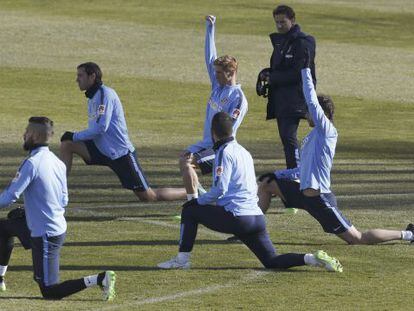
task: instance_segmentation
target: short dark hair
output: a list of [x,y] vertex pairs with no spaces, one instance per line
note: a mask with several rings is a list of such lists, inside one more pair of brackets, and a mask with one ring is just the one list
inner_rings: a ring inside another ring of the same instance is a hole
[[318,101],[323,110],[325,114],[332,123],[334,119],[334,108],[335,110],[334,104],[331,97],[327,95],[323,94],[318,94],[317,99],[318,97]]
[[295,11],[290,7],[286,5],[278,5],[273,11],[273,16],[280,15],[285,15],[288,19],[292,20],[295,19]]
[[233,125],[234,121],[232,117],[228,114],[225,112],[217,112],[219,113],[215,114],[212,120],[212,128],[211,126],[212,131],[219,139],[223,139],[232,136],[233,132]]
[[95,78],[95,83],[100,84],[102,84],[102,72],[100,68],[96,63],[92,62],[86,62],[79,65],[78,65],[77,69],[83,68],[88,75],[89,75],[95,74],[96,80]]
[[40,117],[34,116],[29,118],[28,122],[31,124],[37,125],[37,129],[41,134],[42,135],[44,140],[47,142],[50,137],[52,137],[54,132],[53,129],[54,124],[52,120],[47,117],[42,116]]

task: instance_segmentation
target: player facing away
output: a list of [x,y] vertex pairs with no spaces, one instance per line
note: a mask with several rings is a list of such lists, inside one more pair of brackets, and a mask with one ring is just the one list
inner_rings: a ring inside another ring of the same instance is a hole
[[285,269],[296,266],[310,265],[323,267],[330,271],[342,272],[342,266],[336,259],[329,256],[323,251],[318,251],[313,254],[297,254],[291,253],[278,255],[275,250],[266,230],[265,217],[257,204],[257,187],[253,161],[249,152],[236,142],[232,134],[233,120],[227,113],[219,112],[212,119],[212,133],[214,142],[215,159],[213,169],[213,183],[210,191],[202,195],[197,199],[192,199],[184,204],[181,216],[181,223],[179,247],[179,252],[177,256],[168,261],[158,264],[159,269],[190,269],[190,255],[196,238],[198,224],[202,224],[212,230],[224,233],[234,234],[254,253],[266,268]]
[[79,155],[87,165],[97,165],[108,166],[116,173],[124,188],[132,190],[141,201],[159,201],[182,200],[186,198],[185,188],[165,188],[151,189],[139,164],[135,150],[129,138],[122,104],[116,92],[102,83],[102,72],[98,65],[92,62],[88,62],[78,65],[77,70],[77,82],[81,91],[85,91],[85,95],[88,99],[88,128],[79,132],[65,132],[61,138],[60,157],[66,165],[68,176],[71,170],[73,158],[73,154]]
[[259,205],[264,212],[269,208],[272,196],[280,197],[285,206],[299,208],[305,210],[320,223],[324,231],[336,235],[350,244],[372,244],[395,240],[401,240],[414,241],[414,224],[409,224],[406,230],[402,231],[376,229],[365,232],[358,231],[340,211],[337,206],[336,198],[330,187],[330,176],[338,134],[333,122],[334,110],[334,105],[330,97],[322,95],[318,96],[315,91],[309,66],[309,53],[306,58],[305,67],[302,71],[303,91],[308,108],[307,119],[312,131],[304,138],[301,149],[301,162],[300,167],[278,171],[264,175],[259,178],[260,183],[258,192],[259,200]]
[[[32,254],[34,277],[40,288],[43,297],[47,299],[61,299],[92,286],[100,286],[103,290],[105,300],[112,300],[115,296],[115,272],[107,271],[91,276],[59,283],[59,267],[60,251],[65,240],[67,225],[64,215],[65,207],[68,203],[68,195],[66,175],[66,168],[63,162],[49,150],[48,143],[53,134],[53,122],[46,117],[30,117],[28,125],[24,134],[24,149],[29,151],[29,155],[22,163],[15,177],[8,186],[0,195],[0,207],[6,207],[15,202],[24,193],[26,226],[20,222],[15,229],[22,231],[13,233],[5,228],[0,229],[1,236],[0,243],[0,272],[2,289],[5,290],[4,277],[12,249],[6,238],[16,235],[24,240],[24,247],[32,247]],[[27,241],[27,233],[28,229],[30,233],[30,241]]]
[[215,30],[215,17],[210,15],[205,17],[206,21],[205,54],[205,60],[211,84],[211,94],[207,104],[203,135],[203,139],[195,144],[191,145],[181,153],[179,162],[184,184],[187,194],[187,201],[198,197],[198,192],[197,190],[199,185],[198,178],[195,168],[200,168],[202,174],[208,174],[212,172],[212,167],[214,159],[213,142],[211,135],[211,121],[214,115],[221,111],[228,113],[233,118],[233,132],[235,137],[238,129],[248,109],[248,102],[241,88],[241,85],[236,82],[238,63],[234,57],[227,55],[217,58],[217,55],[214,36]]

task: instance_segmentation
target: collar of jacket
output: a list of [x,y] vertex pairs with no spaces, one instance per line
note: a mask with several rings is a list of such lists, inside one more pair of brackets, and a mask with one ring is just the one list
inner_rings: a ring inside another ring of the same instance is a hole
[[295,39],[300,36],[306,36],[305,34],[301,32],[301,29],[299,24],[295,24],[287,33],[283,34],[277,32],[270,34],[271,41],[273,45],[273,46],[277,43],[281,44],[281,40],[286,40],[284,39],[290,40]]
[[32,154],[37,149],[41,147],[47,147],[50,145],[48,144],[35,144],[29,149],[29,153]]
[[102,83],[96,83],[90,87],[85,93],[85,96],[90,99],[94,98],[93,97],[102,85]]
[[228,143],[234,140],[234,137],[232,136],[225,138],[216,142],[213,147],[213,150],[216,151],[223,145]]

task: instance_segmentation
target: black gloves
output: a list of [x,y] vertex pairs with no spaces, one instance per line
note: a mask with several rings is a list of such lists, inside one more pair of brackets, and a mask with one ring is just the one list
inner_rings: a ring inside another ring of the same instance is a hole
[[184,208],[197,206],[195,205],[198,205],[198,203],[197,199],[192,199],[186,202],[181,206]]
[[304,61],[304,67],[302,68],[310,68],[310,53],[308,48],[306,48],[304,54],[305,54]]
[[267,182],[268,183],[272,182],[273,180],[276,181],[276,177],[274,173],[269,173],[262,175],[259,177],[259,181],[262,182],[263,182],[263,180],[267,178],[268,179]]
[[269,83],[268,81],[270,76],[271,69],[270,68],[266,68],[262,70],[259,72],[256,85],[256,92],[258,96],[263,96],[264,98],[268,97]]
[[25,218],[25,211],[23,207],[18,207],[9,211],[8,215],[7,213],[7,218],[12,220],[14,219],[18,219]]
[[74,134],[75,133],[71,132],[66,131],[62,136],[60,140],[61,142],[66,141],[68,140],[73,141],[73,138]]

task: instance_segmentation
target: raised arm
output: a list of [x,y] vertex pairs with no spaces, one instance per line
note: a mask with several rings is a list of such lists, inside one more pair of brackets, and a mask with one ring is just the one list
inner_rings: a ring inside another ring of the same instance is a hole
[[89,122],[89,125],[87,129],[79,132],[74,133],[73,141],[79,141],[90,140],[95,138],[105,132],[106,132],[109,126],[112,116],[114,101],[115,100],[111,94],[107,93],[106,94],[103,89],[100,93],[101,98],[100,103],[97,107],[95,112],[96,116],[95,122]]
[[323,110],[318,101],[317,95],[314,86],[312,78],[311,71],[309,67],[309,52],[310,51],[306,50],[305,55],[305,67],[301,70],[303,87],[303,92],[307,105],[310,116],[316,128],[320,131],[327,135],[335,130],[335,129],[332,123],[325,114]]
[[215,74],[214,62],[217,58],[217,54],[214,37],[215,27],[215,23],[216,17],[211,15],[205,16],[206,22],[206,26],[205,49],[205,60],[207,69],[212,86],[213,87],[217,82]]

